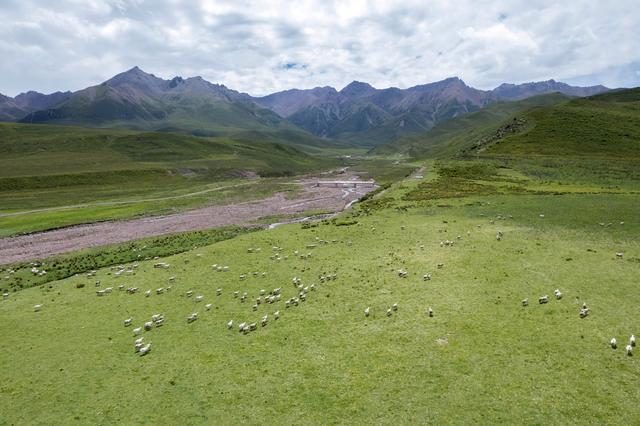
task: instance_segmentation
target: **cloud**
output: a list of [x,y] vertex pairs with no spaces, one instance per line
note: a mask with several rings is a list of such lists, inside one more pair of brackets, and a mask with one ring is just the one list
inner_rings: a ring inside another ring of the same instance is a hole
[[303,88],[328,85],[340,88],[353,80],[366,81],[377,87],[407,87],[457,75],[476,88],[492,88],[503,82],[523,82],[554,78],[582,84],[604,84],[614,87],[639,85],[640,32],[636,29],[640,13],[634,0],[602,1],[577,0],[563,3],[552,0],[485,0],[433,1],[413,0],[393,1],[335,0],[267,1],[245,0],[225,1],[131,0],[60,0],[52,3],[33,0],[0,0],[0,73],[0,92],[11,95],[31,89],[40,91],[75,90],[98,83],[134,65],[165,78],[196,75],[257,96],[294,87]]

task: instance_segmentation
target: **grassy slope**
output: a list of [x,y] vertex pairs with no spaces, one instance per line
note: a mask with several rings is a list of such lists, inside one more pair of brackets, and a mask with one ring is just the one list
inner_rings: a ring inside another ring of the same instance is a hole
[[[0,235],[7,235],[90,221],[129,217],[141,214],[160,213],[219,202],[222,198],[230,200],[264,195],[289,188],[281,185],[276,177],[295,175],[340,164],[332,158],[307,155],[291,146],[256,140],[236,140],[225,138],[197,137],[161,132],[139,132],[38,125],[0,124],[0,214],[82,204],[90,205],[59,211],[43,212],[20,216],[0,217]],[[268,179],[249,181],[237,178],[250,170]],[[239,185],[236,189],[217,189]]]
[[468,140],[480,137],[489,131],[497,127],[509,117],[519,112],[538,106],[551,105],[565,101],[569,98],[560,94],[550,94],[529,98],[521,101],[511,102],[501,102],[482,109],[476,112],[443,122],[426,133],[404,137],[397,140],[392,143],[379,146],[371,151],[376,154],[385,155],[402,154],[420,158],[438,156],[444,157],[456,153],[460,146],[466,146]]

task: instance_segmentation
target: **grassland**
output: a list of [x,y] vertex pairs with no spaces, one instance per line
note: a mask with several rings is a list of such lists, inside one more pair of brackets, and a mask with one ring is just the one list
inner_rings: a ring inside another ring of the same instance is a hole
[[[325,424],[347,423],[546,424],[636,424],[640,422],[639,355],[627,356],[623,348],[631,334],[640,334],[638,279],[640,272],[640,180],[635,139],[608,139],[628,152],[623,159],[609,146],[599,149],[601,137],[581,126],[577,110],[571,125],[545,140],[544,122],[562,127],[551,115],[483,145],[472,139],[457,147],[453,156],[408,164],[379,159],[359,163],[363,171],[388,177],[384,188],[335,219],[246,233],[187,251],[191,236],[165,243],[181,249],[162,259],[170,268],[153,268],[158,261],[126,258],[137,253],[124,246],[111,248],[109,256],[127,263],[119,276],[116,268],[101,268],[94,277],[80,274],[35,287],[27,269],[0,271],[0,288],[11,291],[7,300],[0,301],[0,331],[5,349],[0,352],[0,421],[10,424],[126,423]],[[131,316],[137,327],[157,313],[165,313],[166,325],[143,334],[154,346],[145,358],[134,354],[132,331],[121,323]],[[268,324],[246,335],[226,329],[227,320],[257,322],[267,313]],[[291,278],[300,277],[305,286],[316,285],[298,305],[285,309],[284,301],[299,294]],[[282,287],[282,301],[251,308],[260,291]],[[57,260],[63,266],[107,258],[95,251]],[[403,178],[414,165],[425,165],[425,179]],[[143,291],[169,286],[169,292],[144,298]],[[121,284],[142,289],[132,296],[116,289]],[[205,297],[200,303],[186,296],[188,289]],[[113,287],[113,293],[97,298],[95,290]],[[188,325],[186,317],[197,310],[201,319]],[[244,304],[232,295],[235,290],[249,295]],[[578,315],[584,302],[591,310],[585,319]],[[229,272],[217,272],[211,265],[228,265]],[[619,94],[605,102],[627,100],[628,94]],[[614,351],[607,343],[614,336],[620,344]],[[578,148],[570,138],[569,129],[583,144]],[[553,300],[538,305],[537,298],[546,294]],[[385,313],[396,302],[399,309],[389,317]],[[533,143],[522,132],[538,132]],[[148,254],[154,253],[155,243],[146,242]],[[556,288],[564,294],[559,301],[552,297]],[[562,111],[585,108],[569,103]],[[41,312],[34,312],[34,304],[44,304]],[[400,278],[398,269],[407,270],[407,278]],[[541,155],[530,155],[536,143]],[[617,105],[628,113],[632,105]],[[319,279],[336,273],[336,280]]]
[[180,210],[265,197],[276,192],[295,192],[295,188],[288,183],[292,176],[333,167],[342,163],[337,156],[308,155],[292,147],[267,141],[185,136],[180,134],[91,129],[59,126],[0,124],[0,236],[5,236],[97,221],[176,212]]
[[[640,273],[639,194],[632,190],[604,191],[597,180],[590,183],[556,183],[567,190],[559,193],[553,182],[487,161],[429,162],[427,178],[402,180],[339,219],[310,225],[289,225],[248,234],[161,259],[171,265],[168,270],[153,268],[154,260],[143,261],[118,278],[113,268],[100,269],[94,278],[80,275],[11,293],[9,299],[0,303],[0,330],[6,350],[0,352],[0,408],[7,423],[160,423],[345,423],[559,423],[572,423],[581,418],[593,423],[635,423],[640,420],[639,391],[633,379],[640,373],[638,360],[608,346],[611,336],[623,342],[633,333],[638,334],[636,281]],[[133,352],[131,329],[122,327],[122,319],[132,317],[138,326],[156,312],[166,314],[167,325],[144,334],[154,345],[150,355],[141,358]],[[286,309],[282,302],[250,308],[260,289],[283,288],[283,301],[298,294],[290,282],[295,275],[316,287],[299,306]],[[97,280],[102,288],[124,284],[145,290],[172,285],[170,292],[145,298],[143,294],[128,295],[117,290],[99,299],[95,294]],[[246,336],[226,329],[226,321],[258,321],[266,313],[270,324]],[[535,299],[559,287],[565,297],[540,306]],[[451,189],[432,191],[426,189],[440,179],[445,187],[458,187],[463,193],[450,196]],[[201,305],[185,296],[187,289],[206,296]],[[592,312],[585,320],[577,315],[584,301]],[[245,304],[231,295],[236,290],[250,294]],[[473,183],[494,190],[464,192]],[[197,310],[200,320],[188,325],[185,317]],[[334,273],[338,279],[322,283],[317,277]],[[214,272],[213,264],[230,266],[230,272]],[[390,318],[384,313],[395,302],[400,307]],[[397,269],[408,270],[408,278],[398,278]],[[532,305],[524,309],[519,301],[528,297]],[[365,319],[363,309],[370,305],[373,314]],[[32,312],[35,303],[43,303],[42,312]],[[440,247],[443,240],[455,240],[455,245]],[[295,255],[295,250],[312,255],[305,259]],[[494,237],[499,229],[505,234],[501,242]],[[273,311],[280,310],[282,318],[273,321]],[[204,311],[203,303],[213,303],[212,311]],[[429,282],[421,279],[426,273],[434,274]],[[624,259],[616,259],[615,252],[624,252]],[[435,317],[426,315],[431,305]]]

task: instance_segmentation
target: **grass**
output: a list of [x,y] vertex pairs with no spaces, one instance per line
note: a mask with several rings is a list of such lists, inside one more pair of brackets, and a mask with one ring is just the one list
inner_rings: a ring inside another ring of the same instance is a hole
[[[539,131],[542,155],[529,155],[519,132],[506,135],[493,151],[493,142],[471,156],[427,161],[424,179],[400,178],[416,165],[377,158],[352,164],[365,172],[389,177],[381,190],[335,219],[252,232],[182,252],[193,243],[190,237],[151,245],[179,248],[180,253],[161,258],[170,268],[153,268],[157,260],[133,260],[139,253],[125,245],[111,249],[111,261],[127,262],[121,276],[114,267],[99,269],[95,276],[77,275],[16,291],[0,303],[0,329],[4,349],[0,354],[0,411],[6,424],[130,423],[329,424],[343,423],[572,424],[577,422],[635,424],[640,421],[640,390],[634,381],[640,372],[639,355],[627,356],[623,349],[630,334],[639,335],[637,278],[640,274],[640,184],[633,141],[624,142],[631,153],[624,158],[593,141],[576,153],[572,140],[562,147],[567,128],[545,141],[541,122],[528,122],[525,132]],[[121,323],[130,316],[137,327],[157,313],[166,314],[166,325],[143,334],[154,346],[145,358],[134,354],[132,332]],[[267,313],[270,323],[247,335],[226,329],[227,320],[257,322]],[[297,307],[285,308],[283,301],[300,295],[292,283],[293,276],[314,287]],[[282,288],[282,301],[251,308],[261,289]],[[15,288],[16,274],[5,269],[0,274],[0,288]],[[171,285],[171,292],[144,297],[143,291]],[[100,280],[100,288],[115,287],[112,294],[97,298],[95,282]],[[118,285],[138,286],[142,292],[132,295],[116,290]],[[83,266],[81,253],[57,262]],[[606,102],[630,102],[628,93],[605,98]],[[188,289],[206,298],[200,303],[185,296]],[[189,325],[185,317],[196,310],[201,319]],[[247,292],[249,300],[243,304],[232,292]],[[578,312],[585,302],[591,314],[581,319]],[[545,293],[553,298],[547,305],[535,303]],[[388,318],[385,311],[396,302],[399,310]],[[228,265],[230,272],[217,272],[211,265]],[[616,336],[620,347],[614,351],[607,343]],[[563,298],[555,301],[553,290],[561,289]],[[407,270],[408,278],[399,278],[398,269]],[[88,257],[103,259],[98,249]],[[366,306],[372,309],[368,319],[362,314]],[[43,304],[42,312],[34,312],[34,304]],[[531,300],[527,308],[520,306],[523,298]],[[319,279],[336,273],[336,280]],[[278,309],[282,318],[272,319]]]
[[[379,196],[394,203],[374,210],[362,208],[312,226],[296,224],[246,234],[161,259],[171,265],[168,270],[153,268],[153,260],[141,260],[131,273],[118,277],[111,268],[100,269],[94,278],[79,275],[13,293],[0,304],[0,330],[6,350],[0,353],[0,408],[7,423],[131,422],[320,423],[572,423],[581,418],[596,423],[636,423],[640,416],[636,402],[640,394],[632,379],[640,373],[638,360],[606,345],[611,336],[622,342],[639,332],[635,312],[640,300],[635,287],[640,268],[639,193],[527,193],[468,194],[464,197],[405,199],[410,192],[443,178],[500,185],[501,179],[526,180],[521,185],[534,185],[535,178],[488,164],[449,161],[435,164],[424,181],[406,180],[393,184]],[[232,296],[233,291],[247,292],[253,301],[261,289],[283,288],[283,300],[298,294],[290,282],[295,275],[317,286],[298,307],[261,304],[256,312]],[[142,359],[133,353],[131,329],[122,327],[122,319],[132,317],[137,326],[155,313],[165,313],[167,324],[144,335],[153,345],[152,353]],[[133,284],[143,290],[172,285],[171,292],[147,298],[118,291],[98,299],[95,294],[97,279],[102,287]],[[278,309],[282,318],[246,336],[226,329],[226,321],[256,321]],[[559,287],[565,296],[544,306],[534,302],[539,295],[551,294]],[[209,312],[185,295],[187,289],[203,295],[212,308]],[[577,315],[583,301],[593,313],[583,320]],[[388,319],[384,313],[392,303],[399,303],[399,311]],[[229,265],[230,272],[213,272],[212,264]],[[337,272],[337,279],[322,283],[317,277]],[[187,325],[186,316],[197,310],[200,320]],[[532,305],[522,309],[519,301],[528,296]],[[409,278],[399,278],[396,269],[407,269]],[[444,239],[455,240],[453,247],[439,246]],[[32,312],[35,303],[45,304],[41,313]],[[369,305],[373,314],[365,319],[362,311]],[[502,242],[494,238],[498,229],[505,233]],[[276,260],[274,246],[281,247],[281,260]],[[425,314],[430,305],[436,313],[432,319]],[[313,255],[302,260],[295,250]],[[433,273],[432,281],[421,280],[425,273]],[[615,259],[614,252],[625,252],[624,259]],[[252,271],[266,272],[266,277],[250,275]]]
[[[198,137],[162,132],[140,132],[56,126],[13,124],[0,124],[0,237],[95,221],[125,219],[142,215],[155,215],[228,202],[242,201],[267,196],[279,191],[292,191],[287,181],[292,176],[338,166],[343,162],[335,156],[335,146],[328,155],[309,155],[293,147],[268,141],[214,137]],[[242,176],[257,176],[262,179],[247,179]]]

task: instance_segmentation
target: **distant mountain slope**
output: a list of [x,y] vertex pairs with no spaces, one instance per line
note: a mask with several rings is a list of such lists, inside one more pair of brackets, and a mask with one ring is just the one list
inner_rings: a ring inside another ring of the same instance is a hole
[[536,107],[552,105],[569,100],[570,97],[557,93],[533,97],[523,100],[511,102],[498,102],[478,111],[440,123],[430,130],[421,134],[402,137],[392,143],[379,146],[373,149],[370,153],[384,155],[401,154],[419,158],[426,157],[443,157],[459,155],[463,151],[473,145],[474,143],[512,119],[515,114]]
[[575,87],[552,80],[518,85],[504,84],[490,91],[483,91],[468,86],[456,76],[438,82],[416,86],[406,89],[391,88],[378,90],[366,83],[354,81],[340,91],[327,87],[304,90],[293,89],[254,99],[255,102],[268,108],[287,118],[296,125],[320,137],[340,139],[359,145],[374,146],[390,142],[404,135],[422,133],[442,122],[480,109],[499,101],[518,100],[537,95],[558,92],[573,96],[586,96],[610,90],[603,86]]
[[33,91],[18,94],[15,98],[8,97],[0,94],[0,121],[17,121],[24,117],[30,113],[41,109],[45,109],[63,102],[71,96],[71,92],[55,92],[48,95]]
[[440,123],[484,108],[497,102],[518,100],[542,94],[557,92],[572,96],[587,96],[608,90],[605,86],[575,87],[553,80],[515,85],[503,84],[492,90],[477,90],[456,77],[403,89],[395,88],[377,89],[364,82],[354,81],[339,91],[331,87],[319,87],[307,90],[292,89],[262,97],[252,97],[221,85],[208,82],[200,77],[163,79],[135,67],[100,84],[72,93],[57,93],[46,95],[30,92],[12,98],[0,97],[0,120],[129,129],[145,131],[176,131],[201,136],[268,135],[268,139],[298,145],[321,146],[342,146],[346,144],[371,147],[388,143],[405,136],[422,134]]
[[640,88],[610,92],[583,98],[570,98],[560,94],[543,95],[513,102],[500,102],[474,113],[439,124],[430,131],[420,135],[402,138],[393,143],[374,148],[371,153],[389,155],[397,153],[419,158],[442,158],[486,156],[494,157],[505,156],[533,157],[546,156],[556,158],[575,157],[631,159],[640,159]]
[[233,135],[250,131],[269,133],[272,139],[297,144],[332,145],[331,142],[316,140],[272,111],[255,104],[248,95],[237,92],[222,85],[212,84],[199,77],[184,79],[177,77],[170,80],[164,80],[135,67],[100,84],[75,92],[65,101],[54,107],[33,112],[19,121],[23,123],[41,123],[150,130],[177,131],[203,136]]

